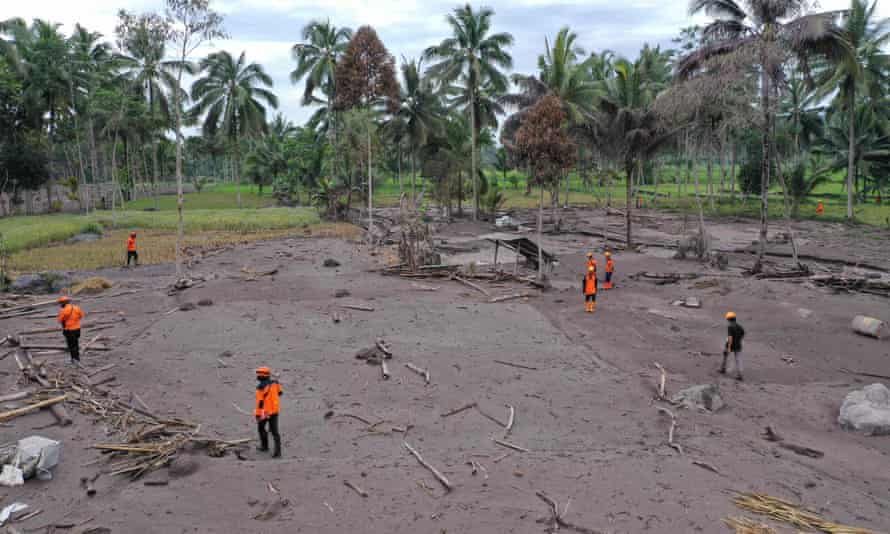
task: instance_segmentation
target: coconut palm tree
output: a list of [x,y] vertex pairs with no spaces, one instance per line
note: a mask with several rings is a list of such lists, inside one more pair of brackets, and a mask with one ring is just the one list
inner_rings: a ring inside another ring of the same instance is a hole
[[235,153],[235,163],[238,187],[238,207],[241,207],[240,185],[241,181],[241,154],[240,143],[242,138],[267,131],[266,108],[263,103],[272,108],[278,108],[278,98],[269,90],[273,85],[272,79],[258,63],[248,63],[244,52],[236,59],[225,50],[209,55],[201,61],[200,66],[203,76],[192,85],[191,96],[196,103],[193,111],[196,116],[205,115],[202,126],[203,133],[208,136],[221,134],[233,145]]
[[168,29],[165,22],[158,17],[148,15],[123,21],[118,28],[119,39],[122,52],[116,56],[122,71],[143,96],[146,100],[149,117],[149,129],[151,139],[152,179],[154,186],[155,207],[157,208],[159,199],[159,183],[158,144],[163,131],[171,124],[173,118],[170,96],[177,86],[175,74],[179,62],[165,60]]
[[[335,73],[337,63],[344,53],[353,33],[350,28],[338,28],[329,21],[320,21],[314,20],[305,25],[302,31],[302,37],[305,42],[292,45],[292,55],[298,66],[290,74],[291,83],[296,84],[303,80],[305,81],[302,105],[320,105],[321,107],[314,113],[309,122],[320,135],[334,135],[333,120],[333,102],[336,89]],[[317,90],[321,91],[322,97],[317,95]]]
[[[772,135],[775,116],[773,96],[784,72],[783,65],[793,56],[797,56],[805,73],[810,61],[817,56],[839,58],[848,49],[841,31],[834,23],[835,13],[804,13],[810,2],[806,0],[748,0],[741,2],[734,0],[690,0],[690,13],[695,14],[703,12],[716,18],[703,29],[704,42],[699,48],[682,58],[676,68],[682,79],[698,73],[707,73],[711,60],[722,57],[728,61],[755,67],[760,77],[761,142],[764,155],[761,166],[761,226],[757,260],[751,270],[760,272],[765,251],[768,221],[768,196],[774,140]],[[741,76],[738,83],[745,83]]]
[[876,14],[877,0],[870,4],[865,0],[851,0],[850,8],[842,16],[841,27],[845,38],[850,46],[850,53],[827,68],[823,74],[821,88],[819,95],[823,97],[836,92],[834,99],[834,106],[845,108],[849,131],[846,137],[849,142],[847,168],[847,219],[852,219],[855,190],[855,178],[857,174],[856,119],[859,115],[856,111],[859,94],[870,100],[880,99],[886,91],[890,77],[890,56],[884,51],[890,39],[890,19],[877,20]]
[[513,44],[513,37],[508,33],[490,34],[494,11],[487,8],[475,10],[468,4],[456,9],[445,18],[451,29],[452,36],[441,41],[438,45],[427,48],[424,54],[425,58],[437,61],[430,69],[430,74],[439,79],[444,88],[460,79],[469,94],[469,118],[468,125],[471,130],[471,172],[474,194],[474,219],[478,219],[479,199],[476,169],[477,165],[477,139],[479,132],[475,102],[484,83],[488,81],[494,91],[505,92],[509,82],[502,70],[512,68],[512,57],[505,49]]
[[409,147],[409,155],[411,166],[411,186],[412,202],[416,197],[416,182],[417,158],[420,148],[426,144],[431,136],[442,134],[445,110],[441,100],[436,93],[432,78],[423,74],[422,60],[403,60],[401,67],[402,79],[400,85],[400,105],[387,124],[387,130],[397,130],[395,136],[400,140],[407,140]]

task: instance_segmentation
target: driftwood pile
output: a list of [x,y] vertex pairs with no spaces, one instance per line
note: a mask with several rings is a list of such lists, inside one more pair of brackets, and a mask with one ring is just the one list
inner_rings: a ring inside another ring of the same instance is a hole
[[25,402],[24,407],[0,413],[0,421],[6,421],[45,408],[51,410],[60,425],[72,424],[66,406],[72,407],[81,413],[103,423],[106,431],[121,438],[118,442],[97,444],[93,448],[102,451],[112,461],[109,472],[113,475],[127,474],[134,479],[168,464],[184,449],[206,449],[211,456],[223,456],[228,450],[243,447],[250,439],[227,441],[200,435],[200,425],[174,417],[163,417],[153,414],[138,395],[132,394],[128,400],[101,386],[114,380],[114,376],[94,381],[91,376],[113,369],[113,363],[88,373],[79,370],[63,368],[35,359],[27,349],[19,347],[14,355],[21,372],[23,381],[34,388],[2,397],[4,401],[16,400]]
[[760,273],[755,276],[759,279],[774,280],[781,280],[796,283],[809,283],[816,286],[828,288],[840,292],[846,292],[851,293],[856,292],[876,295],[890,299],[890,282],[878,276],[873,277],[844,273],[814,274],[805,266],[802,268],[787,270],[778,270]]
[[[492,284],[498,284],[510,282],[524,284],[536,288],[544,288],[534,275],[524,276],[501,271],[489,272],[478,272],[455,265],[437,265],[421,266],[415,272],[403,264],[387,267],[379,271],[381,274],[412,279],[445,279],[455,281],[472,289],[482,294],[491,302],[499,302],[532,296],[526,293],[495,296],[487,289],[475,281],[480,281]],[[420,286],[415,289],[434,292],[434,288]]]

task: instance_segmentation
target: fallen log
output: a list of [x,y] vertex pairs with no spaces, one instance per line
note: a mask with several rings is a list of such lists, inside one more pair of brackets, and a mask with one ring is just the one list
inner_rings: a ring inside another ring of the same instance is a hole
[[406,363],[405,366],[415,373],[424,378],[426,384],[429,385],[430,383],[430,374],[428,370],[419,367],[411,363]]
[[20,408],[0,413],[0,421],[6,421],[22,415],[25,415],[43,408],[47,408],[56,404],[63,402],[68,398],[67,393],[59,396],[42,401]]
[[340,307],[348,309],[361,311],[372,312],[376,310],[373,307],[360,305],[348,304],[344,304]]
[[[43,377],[29,365],[27,367],[22,361],[22,357],[30,361],[31,359],[26,349],[20,347],[15,355],[15,359],[18,367],[23,374],[32,381],[36,382],[44,388],[52,388],[52,384],[47,379]],[[48,407],[60,426],[68,426],[73,422],[67,411],[62,403],[57,403]]]
[[507,405],[509,412],[508,422],[505,426],[506,436],[511,432],[514,425],[515,419],[515,410],[513,406]]
[[366,498],[370,495],[366,491],[355,484],[347,480],[344,480],[344,485],[356,492],[359,495],[364,498]]
[[502,440],[496,438],[492,438],[492,440],[495,444],[520,452],[526,453],[530,452],[530,450],[515,444]]
[[533,295],[526,293],[521,293],[519,294],[515,294],[498,297],[492,298],[489,301],[489,303],[497,303],[523,298],[527,298]]
[[515,363],[506,361],[498,360],[493,360],[494,363],[528,370],[538,370],[538,368]]
[[479,285],[469,281],[456,275],[452,275],[452,279],[483,294],[488,298],[491,297],[490,293]]
[[453,491],[453,487],[446,477],[434,467],[424,460],[422,456],[412,447],[407,442],[403,442],[403,446],[415,457],[420,464],[431,472],[434,476],[443,486],[447,492]]
[[[61,351],[67,353],[68,349],[66,346],[50,345],[24,345],[19,348],[27,350],[44,350]],[[95,351],[110,351],[111,348],[103,346],[94,346],[89,349]]]
[[0,397],[0,402],[7,402],[21,400],[26,398],[32,395],[34,391],[26,390],[19,392],[5,395]]
[[440,415],[443,419],[460,413],[473,408],[477,406],[477,402],[472,402],[455,409]]

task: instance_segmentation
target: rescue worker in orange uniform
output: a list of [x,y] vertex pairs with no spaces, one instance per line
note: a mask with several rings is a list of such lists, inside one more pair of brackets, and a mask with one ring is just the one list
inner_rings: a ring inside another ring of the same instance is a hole
[[593,267],[594,273],[596,273],[598,266],[597,262],[594,258],[592,252],[588,252],[587,255],[587,268]]
[[587,273],[582,282],[582,290],[585,297],[585,310],[587,313],[591,313],[595,312],[596,304],[596,298],[598,282],[595,268],[592,266],[588,266]]
[[745,335],[745,330],[737,320],[737,314],[731,311],[724,314],[728,324],[727,335],[723,353],[723,360],[719,372],[726,375],[728,359],[730,353],[734,353],[736,378],[739,382],[743,381],[742,354],[742,340]]
[[820,215],[824,215],[824,205],[823,201],[820,200],[817,205],[816,210],[816,214],[822,216]]
[[130,235],[127,241],[127,267],[131,266],[130,265],[131,259],[134,260],[135,265],[138,266],[138,256],[136,242],[136,231],[130,233]]
[[264,452],[269,450],[268,436],[270,432],[274,441],[273,458],[281,457],[281,441],[278,426],[278,420],[280,405],[280,397],[283,393],[280,384],[271,378],[271,369],[267,367],[261,367],[255,370],[258,381],[256,389],[255,417],[258,427],[260,442],[258,450]]
[[60,311],[57,318],[63,329],[63,334],[65,338],[69,352],[72,365],[80,362],[79,342],[81,331],[81,320],[85,315],[81,308],[71,303],[71,298],[67,296],[63,296],[58,299],[60,307]]
[[610,251],[606,251],[605,254],[606,259],[605,272],[605,281],[603,289],[608,290],[613,288],[612,278],[614,271],[614,262],[612,259],[612,254]]

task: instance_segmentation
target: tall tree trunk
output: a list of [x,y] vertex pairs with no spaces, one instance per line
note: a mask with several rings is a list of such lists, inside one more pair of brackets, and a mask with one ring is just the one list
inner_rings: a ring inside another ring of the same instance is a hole
[[847,186],[847,211],[846,215],[847,219],[852,221],[854,217],[853,205],[854,195],[854,177],[856,170],[855,120],[855,87],[851,86],[848,93],[848,114],[849,123],[848,144],[849,142],[848,153]]
[[626,221],[626,246],[629,251],[632,247],[632,220],[633,198],[634,174],[634,170],[635,166],[633,161],[627,161],[625,164],[625,168],[627,177],[626,186],[626,213],[625,217]]
[[543,283],[544,279],[542,246],[543,224],[544,200],[544,186],[542,182],[540,189],[539,208],[537,229],[538,261],[538,281]]
[[[175,167],[177,187],[177,234],[175,256],[175,263],[177,280],[183,278],[182,261],[182,247],[184,236],[183,206],[184,204],[182,166],[183,153],[182,148],[182,137],[181,133],[182,123],[182,112],[180,98],[183,70],[183,66],[180,66],[178,70],[177,83],[174,92],[174,101],[176,122],[175,126],[176,146],[176,160]],[[186,57],[186,47],[184,43],[181,58],[184,64]]]
[[[473,218],[474,221],[478,220],[479,204],[477,167],[476,156],[477,133],[476,129],[475,96],[475,83],[471,83],[470,92],[470,113],[471,143],[471,176],[473,187],[473,207],[474,205]],[[475,77],[470,78],[475,81]]]
[[708,154],[706,166],[707,177],[708,181],[708,194],[709,198],[710,208],[712,212],[715,210],[715,203],[713,185],[713,159],[712,154]]
[[731,158],[730,181],[730,197],[731,203],[735,204],[736,196],[736,174],[737,152],[737,144],[733,143],[732,147]]
[[458,192],[457,196],[458,204],[458,216],[461,217],[463,216],[462,200],[463,200],[463,186],[462,171],[458,171]]
[[760,235],[756,260],[751,272],[758,273],[762,271],[762,264],[766,249],[768,226],[768,197],[771,168],[771,145],[770,140],[772,129],[772,116],[770,108],[770,82],[766,59],[763,58],[761,64],[761,103],[764,124],[761,137],[762,149],[761,172],[761,208]]
[[373,187],[372,164],[371,135],[371,126],[370,119],[367,126],[368,160],[368,202],[369,238],[372,238],[373,216]]
[[413,149],[410,156],[411,162],[411,187],[412,205],[416,207],[416,171],[415,152]]
[[[97,146],[95,132],[95,124],[92,115],[89,120],[88,128],[89,132],[89,143],[91,171],[91,181],[94,186],[100,182],[99,177],[98,147]],[[92,205],[92,196],[88,191],[87,195],[86,210],[88,214],[91,208],[95,209]]]
[[242,198],[241,189],[242,183],[241,160],[241,147],[237,132],[236,131],[235,148],[235,158],[234,171],[236,175],[237,186],[237,200],[238,208],[242,209]]
[[157,126],[155,101],[153,84],[149,84],[149,104],[151,111],[152,124],[150,134],[152,137],[151,149],[152,155],[152,178],[154,202],[155,211],[159,209],[159,193],[160,187],[159,180],[160,178],[158,156],[159,145],[156,132],[154,130]]
[[397,145],[397,168],[399,189],[400,199],[403,192],[403,184],[401,167],[402,159],[402,146],[401,139]]
[[118,139],[118,132],[116,130],[113,141],[111,157],[111,181],[112,189],[111,193],[112,197],[112,228],[116,229],[116,198],[117,186],[116,188],[117,180],[117,163],[116,159]]

